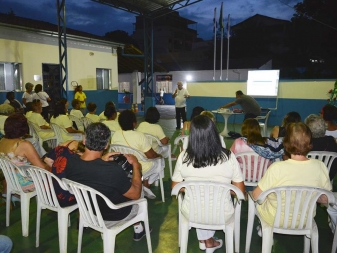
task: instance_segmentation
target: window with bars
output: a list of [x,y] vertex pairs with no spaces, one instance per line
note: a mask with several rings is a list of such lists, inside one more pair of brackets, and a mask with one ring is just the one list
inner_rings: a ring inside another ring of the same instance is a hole
[[105,69],[97,68],[96,71],[96,76],[97,90],[109,90],[111,87],[111,70],[109,69]]
[[4,62],[0,62],[0,90],[5,90],[10,91],[15,90],[19,91],[23,90],[22,85],[22,64],[20,63]]

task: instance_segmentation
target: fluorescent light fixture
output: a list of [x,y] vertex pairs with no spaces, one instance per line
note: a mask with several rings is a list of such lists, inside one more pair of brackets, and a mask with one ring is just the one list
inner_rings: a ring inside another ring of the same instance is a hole
[[187,75],[186,77],[186,81],[191,81],[192,80],[192,76],[191,75]]
[[34,75],[34,81],[41,81],[42,79],[41,75]]

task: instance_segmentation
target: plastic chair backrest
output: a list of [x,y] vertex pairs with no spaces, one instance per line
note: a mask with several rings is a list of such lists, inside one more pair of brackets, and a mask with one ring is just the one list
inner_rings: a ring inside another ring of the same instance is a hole
[[95,228],[99,231],[103,232],[103,229],[106,228],[97,200],[97,196],[101,197],[111,209],[117,209],[117,207],[105,196],[101,193],[90,187],[70,180],[65,178],[61,179],[69,189],[72,194],[74,194],[77,202],[81,217],[84,221],[86,223],[91,227]]
[[82,117],[81,120],[83,124],[85,130],[92,122],[93,124],[93,122],[90,118],[84,117]]
[[122,154],[131,154],[136,156],[138,160],[145,162],[148,162],[149,159],[146,158],[144,154],[140,151],[136,149],[132,148],[131,147],[117,144],[111,144],[110,147],[109,151],[111,152],[112,151],[120,152]]
[[250,186],[257,186],[258,183],[260,179],[261,179],[271,163],[271,161],[270,160],[260,156],[256,153],[252,151],[253,152],[245,152],[237,153],[235,154],[236,158],[242,167],[241,169],[245,179],[244,180],[245,185]]
[[82,130],[83,132],[84,128],[84,125],[82,119],[77,117],[73,115],[71,115],[69,114],[68,116],[71,121],[75,122],[76,125],[78,130]]
[[37,139],[39,138],[37,130],[35,128],[35,124],[33,122],[27,121],[28,123],[29,129],[29,133],[33,138]]
[[25,171],[20,168],[13,163],[7,158],[3,155],[0,155],[0,167],[2,170],[6,180],[7,186],[8,187],[17,192],[19,192],[23,193],[22,187],[21,186],[18,180],[17,173],[18,172],[23,176],[25,177],[26,175]]
[[55,133],[56,138],[57,140],[57,144],[55,145],[60,145],[58,144],[63,143],[62,132],[61,134],[62,128],[56,124],[52,123],[50,123],[51,128],[52,128]]
[[54,189],[54,184],[53,180],[55,180],[64,190],[68,189],[64,186],[64,183],[56,176],[52,173],[44,169],[39,168],[35,166],[24,166],[26,167],[30,177],[31,177],[34,183],[38,199],[42,204],[43,205],[48,206],[52,208],[56,208],[60,207],[57,198],[57,196]]
[[307,155],[308,158],[316,159],[322,161],[327,167],[329,172],[330,172],[331,166],[333,162],[337,156],[337,153],[333,152],[325,151],[310,151]]
[[185,194],[189,195],[190,202],[189,217],[185,217],[192,223],[210,225],[222,225],[226,224],[226,218],[224,214],[226,206],[229,205],[233,205],[231,195],[231,191],[234,191],[236,195],[239,200],[244,200],[244,195],[240,189],[234,185],[222,183],[211,181],[184,181],[174,186],[172,190],[171,195],[178,195],[181,188],[185,188]]
[[272,188],[261,193],[257,200],[256,200],[258,204],[262,204],[266,199],[269,194],[273,194],[277,201],[277,209],[275,218],[274,223],[274,228],[287,229],[307,229],[312,227],[312,221],[314,217],[314,211],[316,207],[316,203],[319,197],[324,194],[328,197],[329,203],[335,203],[335,198],[332,192],[320,188],[301,186],[286,186],[284,187],[280,187]]

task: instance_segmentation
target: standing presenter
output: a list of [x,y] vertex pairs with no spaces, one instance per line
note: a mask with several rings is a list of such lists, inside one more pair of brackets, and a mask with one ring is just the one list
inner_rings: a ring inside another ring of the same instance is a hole
[[249,118],[255,118],[261,114],[261,108],[255,99],[250,96],[246,95],[245,96],[241,90],[237,90],[239,91],[236,91],[236,100],[232,102],[222,106],[218,109],[223,108],[228,108],[234,106],[238,104],[241,106],[243,111],[245,115],[244,120],[245,120]]
[[176,120],[176,129],[179,130],[181,129],[181,117],[184,123],[187,119],[186,118],[186,99],[191,97],[187,90],[183,88],[183,84],[180,80],[178,83],[177,81],[177,88],[173,94],[172,93],[172,98],[176,99],[175,100]]

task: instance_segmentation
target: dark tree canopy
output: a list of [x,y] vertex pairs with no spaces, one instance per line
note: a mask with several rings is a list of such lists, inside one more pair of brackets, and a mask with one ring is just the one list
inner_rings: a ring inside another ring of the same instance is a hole
[[113,41],[122,43],[127,44],[131,44],[135,45],[137,44],[128,33],[122,30],[114,30],[116,31],[107,32],[105,35],[105,37],[112,40]]

